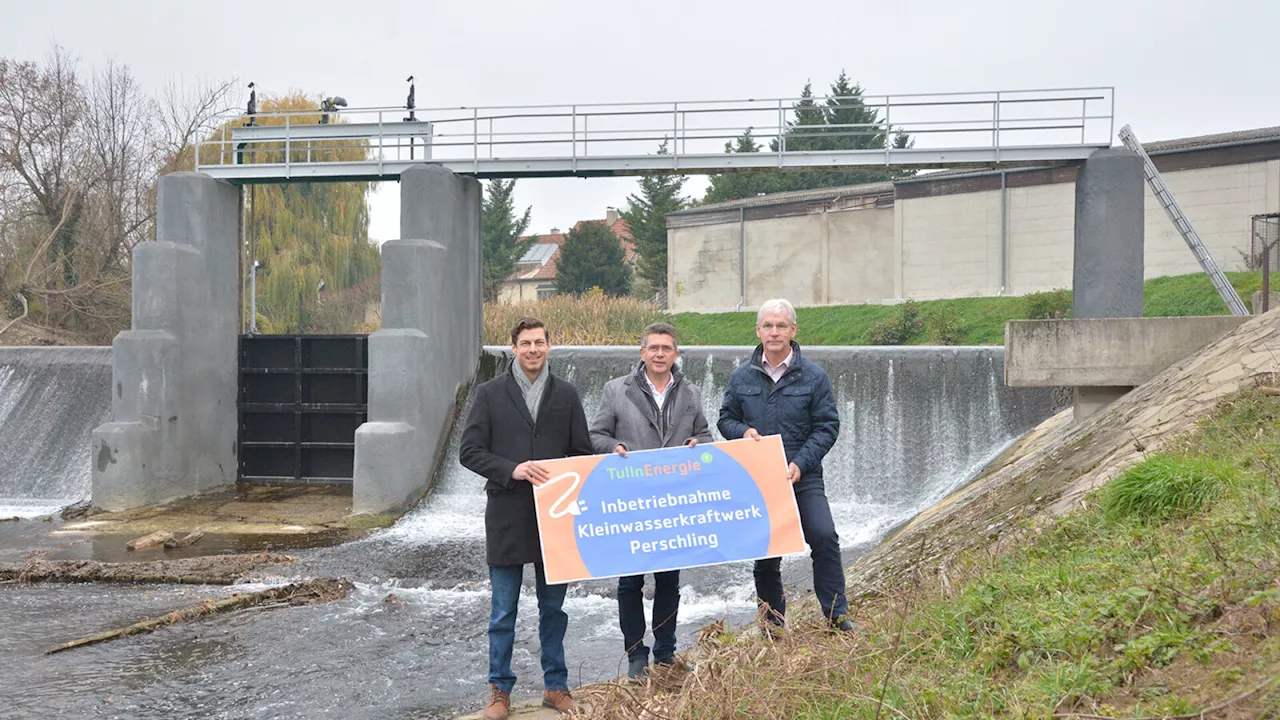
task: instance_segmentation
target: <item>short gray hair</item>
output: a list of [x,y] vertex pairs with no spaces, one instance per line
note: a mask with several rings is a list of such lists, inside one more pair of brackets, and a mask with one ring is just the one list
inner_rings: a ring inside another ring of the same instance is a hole
[[761,323],[765,314],[781,313],[785,313],[791,325],[797,324],[797,316],[794,306],[787,300],[783,298],[776,298],[765,301],[760,307],[757,314],[757,326]]
[[642,331],[640,345],[642,348],[646,346],[648,338],[651,334],[664,334],[669,335],[672,339],[673,346],[678,350],[678,337],[676,328],[668,323],[662,322],[657,322],[647,325]]

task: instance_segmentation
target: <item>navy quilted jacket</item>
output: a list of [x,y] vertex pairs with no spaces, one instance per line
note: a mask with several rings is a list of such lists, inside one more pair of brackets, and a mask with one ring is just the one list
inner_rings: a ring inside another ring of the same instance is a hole
[[799,345],[792,341],[793,363],[775,385],[762,367],[763,345],[757,347],[749,362],[733,370],[719,416],[718,429],[727,440],[742,438],[748,428],[754,428],[762,435],[781,434],[788,462],[793,462],[799,467],[802,477],[822,477],[822,460],[834,444],[839,432],[839,416],[828,373],[816,364],[802,358]]

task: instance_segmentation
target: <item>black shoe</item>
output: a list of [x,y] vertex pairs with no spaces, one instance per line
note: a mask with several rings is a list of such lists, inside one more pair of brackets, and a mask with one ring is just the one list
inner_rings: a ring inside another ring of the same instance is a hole
[[767,620],[760,623],[763,636],[767,640],[775,642],[781,640],[785,629],[781,623],[777,623]]
[[638,680],[643,680],[649,676],[648,660],[647,656],[636,656],[629,658],[628,673],[628,678]]

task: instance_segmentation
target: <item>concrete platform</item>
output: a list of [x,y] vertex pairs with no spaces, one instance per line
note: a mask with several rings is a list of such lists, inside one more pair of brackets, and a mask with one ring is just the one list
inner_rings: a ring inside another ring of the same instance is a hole
[[1168,318],[1116,318],[1010,321],[1005,329],[1005,383],[1012,387],[1131,387],[1140,385],[1176,362],[1198,351],[1249,320],[1248,315]]

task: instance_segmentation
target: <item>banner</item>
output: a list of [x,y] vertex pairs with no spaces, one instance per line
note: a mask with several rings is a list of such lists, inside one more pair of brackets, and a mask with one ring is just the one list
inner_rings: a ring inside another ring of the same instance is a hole
[[551,472],[552,479],[534,489],[543,560],[548,583],[639,574],[794,554],[805,550],[794,492],[787,476],[787,463],[779,435],[756,440],[745,439],[683,447],[631,452],[626,458],[613,454],[538,461]]

